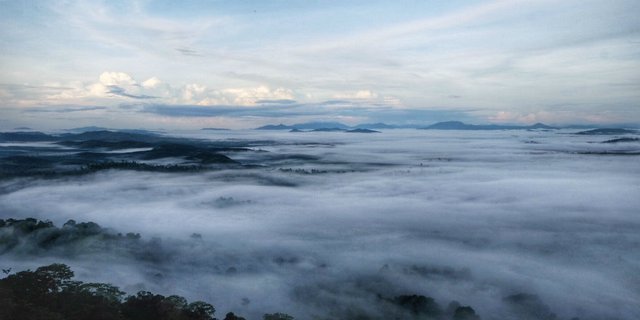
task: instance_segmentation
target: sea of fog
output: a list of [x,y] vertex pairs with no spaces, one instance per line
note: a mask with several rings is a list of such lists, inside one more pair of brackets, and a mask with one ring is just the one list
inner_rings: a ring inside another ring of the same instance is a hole
[[[378,314],[377,299],[404,294],[424,294],[445,306],[451,299],[472,307],[484,319],[519,319],[536,318],[561,319],[637,319],[640,309],[640,156],[619,153],[640,151],[640,143],[602,144],[609,137],[576,135],[569,131],[456,131],[390,130],[380,133],[236,131],[186,131],[166,133],[183,137],[230,141],[255,140],[252,151],[226,153],[230,157],[250,167],[192,173],[163,173],[114,170],[55,179],[17,179],[0,181],[0,218],[35,217],[61,225],[68,220],[92,221],[118,232],[137,232],[167,254],[160,261],[142,261],[114,253],[91,252],[71,257],[0,255],[1,265],[24,269],[61,261],[71,266],[80,280],[109,282],[132,294],[141,289],[163,294],[175,294],[212,303],[221,315],[231,310],[249,319],[257,319],[265,312],[285,312],[301,320],[314,317],[348,318],[354,312]],[[520,293],[538,296],[529,306],[539,312],[511,307],[505,298]]]

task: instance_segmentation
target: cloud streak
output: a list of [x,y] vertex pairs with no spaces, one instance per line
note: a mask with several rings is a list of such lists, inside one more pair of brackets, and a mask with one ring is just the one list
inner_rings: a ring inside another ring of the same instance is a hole
[[57,106],[55,107],[45,107],[28,109],[23,111],[29,113],[66,113],[81,112],[101,110],[106,110],[109,108],[102,106],[69,106],[63,107]]
[[349,101],[334,101],[320,103],[304,104],[287,101],[283,103],[270,103],[255,107],[223,106],[172,105],[154,104],[124,105],[120,107],[144,113],[149,113],[172,117],[259,117],[288,119],[287,123],[299,122],[303,119],[314,119],[335,120],[352,118],[357,121],[364,122],[385,122],[395,124],[430,124],[434,122],[455,119],[472,120],[473,109],[456,111],[441,109],[426,110],[422,109],[400,109],[389,106],[379,106],[356,103]]
[[107,93],[119,96],[135,99],[142,99],[140,100],[149,99],[154,99],[158,98],[158,97],[146,95],[137,95],[131,94],[126,92],[125,89],[115,85],[109,85],[111,86],[107,86]]

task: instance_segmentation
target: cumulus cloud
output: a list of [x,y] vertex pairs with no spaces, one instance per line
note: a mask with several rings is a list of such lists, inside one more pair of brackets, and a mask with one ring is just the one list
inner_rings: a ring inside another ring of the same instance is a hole
[[334,94],[332,98],[336,100],[332,100],[334,107],[339,107],[342,105],[350,105],[354,103],[365,104],[369,106],[385,106],[402,107],[403,105],[402,101],[398,97],[389,95],[383,95],[378,93],[371,90],[359,90],[355,91],[350,91]]
[[157,99],[166,103],[208,106],[223,105],[251,106],[262,104],[266,101],[293,101],[295,94],[291,89],[281,87],[271,88],[265,85],[261,85],[256,87],[212,88],[200,83],[189,83],[182,85],[176,85],[165,82],[155,76],[140,82],[129,74],[122,72],[103,72],[98,78],[98,82],[90,83],[74,82],[69,84],[68,88],[47,97],[52,100],[61,102],[80,101],[84,99],[120,100],[125,99]]
[[49,95],[48,99],[61,102],[78,102],[84,99],[98,99],[121,98],[151,98],[152,96],[143,94],[141,86],[128,74],[123,72],[103,72],[98,78],[98,82],[88,83],[84,83],[76,81],[69,84],[67,89],[57,93]]
[[242,105],[252,105],[261,100],[293,100],[294,96],[293,91],[289,89],[280,87],[273,89],[273,90],[266,86],[259,86],[254,88],[235,88],[225,89],[223,92],[231,97],[233,104]]
[[109,86],[133,86],[137,85],[136,81],[129,75],[125,73],[121,72],[103,72],[99,77],[99,81],[102,85]]
[[343,93],[334,95],[334,98],[339,99],[364,99],[369,100],[378,98],[378,94],[373,92],[370,90],[358,90],[360,91]]
[[199,103],[206,98],[206,86],[193,83],[192,84],[188,84],[183,87],[181,91],[182,91],[182,100],[188,102],[194,102]]
[[152,77],[142,82],[141,85],[145,88],[154,88],[161,84],[162,82],[161,80],[156,77]]

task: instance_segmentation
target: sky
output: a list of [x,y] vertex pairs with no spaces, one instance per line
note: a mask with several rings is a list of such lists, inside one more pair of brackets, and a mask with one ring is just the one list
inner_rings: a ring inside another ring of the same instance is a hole
[[270,123],[289,124],[310,121],[338,121],[348,124],[379,122],[399,124],[430,124],[438,121],[457,120],[473,123],[640,124],[640,2],[635,0],[497,1],[208,1],[0,1],[0,130],[23,126],[52,129],[94,125],[118,128],[249,128]]

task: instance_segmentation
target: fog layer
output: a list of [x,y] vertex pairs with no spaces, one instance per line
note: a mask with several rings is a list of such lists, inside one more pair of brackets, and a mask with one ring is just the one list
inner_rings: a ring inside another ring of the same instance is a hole
[[473,307],[483,319],[528,318],[634,319],[640,312],[640,212],[640,142],[602,144],[613,137],[580,136],[561,131],[501,131],[495,132],[390,130],[375,134],[262,132],[258,131],[208,132],[175,132],[178,136],[230,141],[267,141],[249,151],[225,153],[229,158],[254,167],[193,173],[164,173],[108,170],[88,175],[54,179],[14,179],[0,182],[0,217],[49,219],[60,226],[68,220],[91,221],[120,232],[135,232],[157,244],[158,259],[146,260],[116,252],[43,253],[35,256],[17,250],[1,255],[3,267],[30,268],[56,261],[71,265],[80,279],[111,282],[127,291],[146,289],[211,302],[219,311],[230,310],[255,319],[263,312],[285,312],[301,319],[324,317],[347,318],[355,314],[381,314],[375,299],[413,293],[431,296],[446,306],[451,299]]

